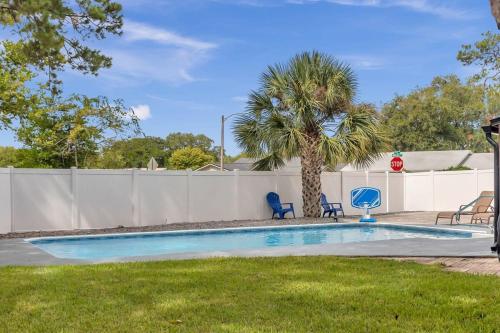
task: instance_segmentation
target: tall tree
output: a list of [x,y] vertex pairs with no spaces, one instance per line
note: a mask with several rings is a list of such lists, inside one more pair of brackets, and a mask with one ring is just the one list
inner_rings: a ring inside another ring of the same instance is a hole
[[121,140],[113,142],[104,149],[101,164],[101,166],[107,168],[111,167],[130,168],[145,168],[151,157],[154,157],[157,161],[160,167],[166,167],[167,161],[169,155],[166,149],[166,144],[164,139],[157,137],[146,137],[144,138],[134,138],[126,140]]
[[57,78],[57,73],[67,66],[82,72],[97,75],[99,69],[111,67],[111,58],[86,44],[91,38],[102,39],[109,35],[120,35],[123,23],[122,8],[119,3],[108,0],[0,0],[0,24],[9,29],[15,34],[19,36],[20,50],[28,63],[45,72],[49,75],[49,81],[54,92],[58,91],[60,82]]
[[482,86],[469,83],[464,83],[455,75],[434,78],[430,86],[416,89],[406,96],[397,96],[391,101],[383,106],[381,115],[383,123],[390,137],[394,149],[410,151],[429,150],[443,150],[470,149],[477,152],[488,151],[489,147],[482,134],[480,127],[488,116],[487,109],[483,96],[484,90]]
[[179,132],[175,132],[168,135],[165,140],[166,148],[172,151],[188,147],[192,147],[199,148],[204,151],[207,152],[211,150],[214,141],[205,135],[201,134],[183,133]]
[[275,169],[284,165],[285,160],[300,156],[302,173],[302,192],[304,217],[320,217],[321,178],[322,166],[326,164],[335,165],[340,162],[352,162],[359,165],[368,164],[384,149],[385,140],[374,113],[365,105],[356,107],[352,104],[356,88],[356,78],[350,67],[325,54],[314,52],[296,55],[288,64],[270,66],[262,76],[260,89],[250,93],[247,113],[238,117],[235,122],[234,131],[238,143],[249,156],[259,158],[255,166],[259,169]]
[[123,22],[121,11],[121,5],[110,0],[0,0],[0,24],[16,36],[15,41],[2,41],[0,56],[0,126],[9,127],[14,130],[18,140],[23,143],[38,160],[40,164],[52,167],[84,166],[96,159],[103,143],[111,137],[121,136],[127,133],[138,133],[138,121],[133,112],[124,106],[122,100],[110,101],[104,97],[89,97],[76,94],[62,95],[62,82],[57,74],[68,67],[86,74],[97,75],[99,69],[111,67],[111,58],[92,46],[94,40],[100,40],[112,35],[120,35]]
[[480,68],[480,72],[473,76],[473,80],[482,82],[485,85],[490,84],[495,85],[498,90],[500,82],[500,34],[492,33],[488,31],[488,32],[482,34],[483,39],[472,44],[464,44],[457,55],[457,59],[464,65],[468,66],[473,65]]
[[213,146],[214,141],[210,138],[203,134],[197,134],[176,132],[168,135],[165,140],[165,148],[169,157],[175,151],[184,148],[188,148],[188,147],[201,149],[202,151],[211,155],[215,158],[219,157],[218,156],[218,148]]
[[20,53],[19,44],[5,41],[0,44],[0,130],[11,127],[14,121],[18,119],[23,113],[34,101],[35,97],[31,92],[27,85],[35,75],[29,69],[22,54]]
[[75,95],[68,98],[56,99],[51,96],[46,96],[31,107],[26,116],[20,119],[21,123],[16,132],[17,139],[27,147],[37,152],[41,162],[54,167],[65,168],[71,166],[88,166],[87,162],[96,158],[99,151],[109,138],[139,134],[138,118],[128,109],[123,104],[120,100],[110,101],[104,97],[90,98],[85,96]]
[[214,157],[206,152],[199,148],[193,147],[186,147],[174,151],[169,159],[168,163],[170,168],[177,170],[183,170],[190,169],[195,170],[205,165],[214,161]]

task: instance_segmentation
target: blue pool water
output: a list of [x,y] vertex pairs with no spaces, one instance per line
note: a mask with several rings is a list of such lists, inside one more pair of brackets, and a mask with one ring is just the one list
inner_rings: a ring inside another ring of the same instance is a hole
[[335,244],[409,238],[434,238],[447,239],[472,238],[472,233],[465,231],[460,231],[415,227],[390,225],[341,224],[343,225],[322,225],[254,228],[224,229],[205,231],[190,231],[105,235],[85,237],[57,237],[32,239],[26,240],[57,258],[101,260],[128,257],[175,254],[184,253],[201,253],[237,250],[252,250],[266,248],[289,246],[302,246],[326,244]]

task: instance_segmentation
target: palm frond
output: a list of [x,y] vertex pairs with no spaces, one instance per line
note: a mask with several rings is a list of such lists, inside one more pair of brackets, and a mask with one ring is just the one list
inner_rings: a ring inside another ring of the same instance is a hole
[[274,153],[271,153],[266,156],[263,157],[257,161],[253,164],[253,169],[257,171],[270,171],[278,169],[284,166],[285,162],[283,158],[278,154]]
[[344,162],[352,163],[358,168],[368,166],[381,156],[381,153],[387,149],[389,140],[383,131],[372,111],[364,106],[359,107],[353,107],[346,115],[339,126],[336,137],[344,148]]

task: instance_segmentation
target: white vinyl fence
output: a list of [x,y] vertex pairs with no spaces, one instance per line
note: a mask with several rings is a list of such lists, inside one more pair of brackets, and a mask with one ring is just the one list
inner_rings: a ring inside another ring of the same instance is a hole
[[[96,170],[76,169],[64,170],[0,168],[0,233],[19,231],[85,229],[125,226],[143,226],[182,222],[195,222],[229,220],[264,219],[272,216],[264,196],[271,191],[279,192],[282,202],[293,202],[297,216],[302,216],[301,175],[296,172],[249,172],[245,171],[223,172],[113,170]],[[322,189],[330,201],[342,201],[347,214],[361,214],[350,205],[350,191],[356,187],[367,186],[379,188],[382,193],[382,206],[374,210],[375,213],[407,211],[427,211],[456,209],[459,205],[473,200],[480,191],[493,189],[493,171],[472,171],[413,173],[408,174],[352,172],[336,173],[323,173],[322,178]]]

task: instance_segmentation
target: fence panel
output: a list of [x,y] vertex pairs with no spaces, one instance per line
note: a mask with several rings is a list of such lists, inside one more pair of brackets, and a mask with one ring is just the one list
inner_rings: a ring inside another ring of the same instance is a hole
[[401,212],[405,210],[405,175],[401,173],[389,173],[389,177],[388,181],[389,185],[389,198],[388,202],[389,212]]
[[190,203],[189,201],[190,215],[190,222],[219,221],[228,221],[235,220],[237,211],[235,185],[234,174],[230,172],[194,172],[192,174],[189,189]]
[[278,191],[278,177],[272,172],[262,172],[258,174],[254,172],[243,171],[238,173],[238,183],[237,187],[238,197],[238,215],[235,219],[245,220],[260,219],[267,219],[271,217],[272,211],[269,207],[264,196],[269,192],[274,192]]
[[[270,217],[271,211],[266,202],[265,195],[271,191],[279,192],[283,202],[293,202],[298,217],[302,216],[301,172],[254,172],[246,171],[222,172],[150,171],[128,170],[84,170],[0,169],[0,233],[15,231],[103,228],[119,226],[142,226],[181,222],[199,222],[225,220],[265,219]],[[363,212],[350,206],[350,191],[361,186],[374,186],[382,191],[382,206],[373,212],[453,210],[462,204],[472,201],[482,190],[493,190],[493,170],[453,172],[430,172],[405,174],[352,172],[322,174],[322,190],[332,202],[342,201],[347,215],[358,215]]]
[[433,172],[425,172],[423,173],[409,173],[405,174],[405,190],[404,194],[405,202],[404,206],[406,211],[433,211],[434,199]]
[[67,230],[73,228],[72,221],[72,193],[71,174],[70,170],[50,170],[14,169],[12,172],[12,205],[13,231],[50,230]]
[[286,173],[277,173],[277,188],[280,198],[282,202],[290,202],[294,203],[294,207],[295,213],[298,218],[303,216],[302,208],[303,210],[302,192],[301,177],[300,173],[284,172]]
[[119,225],[126,226],[134,226],[132,204],[132,171],[108,171],[104,172],[95,170],[78,170],[78,188],[79,227],[83,229],[102,228],[106,228],[115,227]]
[[10,176],[11,170],[9,169],[0,169],[0,234],[7,233],[11,231],[12,216],[11,215],[11,174]]
[[145,171],[139,171],[137,174],[137,189],[136,200],[138,201],[136,209],[138,210],[139,220],[138,225],[157,225],[190,221],[189,220],[188,178],[186,172],[169,172],[168,175],[163,172]]
[[477,179],[477,188],[478,194],[479,192],[488,190],[490,191],[494,190],[494,175],[493,170],[478,170]]
[[[380,190],[381,194],[381,206],[370,210],[371,213],[387,213],[387,196],[390,191],[387,187],[387,182],[388,174],[384,173],[369,173],[367,179],[367,186],[376,188]],[[358,209],[358,214],[362,213]]]
[[327,197],[330,202],[342,202],[342,178],[341,173],[322,173],[322,191]]
[[473,171],[463,171],[459,172],[434,172],[434,203],[433,210],[438,211],[457,210],[460,205],[468,203],[478,197],[477,188],[477,174]]

